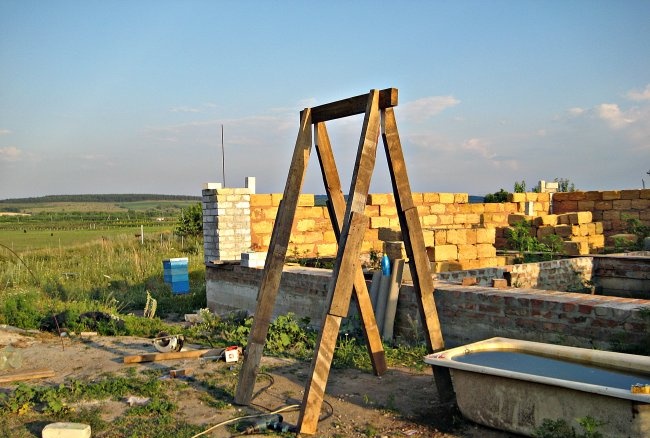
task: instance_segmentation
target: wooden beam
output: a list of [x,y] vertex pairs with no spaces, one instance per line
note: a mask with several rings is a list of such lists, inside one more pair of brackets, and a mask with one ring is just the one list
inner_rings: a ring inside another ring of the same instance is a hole
[[[330,217],[337,241],[340,239],[340,230],[343,223],[346,206],[345,199],[342,192],[340,180],[325,123],[316,123],[314,128],[315,134],[315,147],[318,156],[324,183],[329,202]],[[361,319],[364,337],[375,375],[380,376],[386,372],[387,368],[382,342],[364,275],[360,264],[354,273],[353,293],[356,297],[357,309]]]
[[345,223],[340,242],[336,262],[328,288],[328,312],[324,318],[311,367],[310,375],[305,392],[298,421],[299,433],[312,434],[316,432],[326,386],[333,357],[341,321],[348,314],[354,278],[351,274],[360,263],[359,254],[365,231],[368,225],[368,218],[362,213],[353,212],[349,221]]
[[54,377],[55,373],[52,369],[46,368],[41,368],[37,369],[16,372],[0,375],[0,383],[9,383],[19,381]]
[[[312,108],[312,123],[325,122],[331,120],[337,119],[364,113],[366,110],[369,94],[361,95],[329,103]],[[398,102],[398,89],[394,88],[389,88],[379,91],[379,109],[383,109],[397,106]]]
[[[427,347],[431,353],[445,348],[434,298],[434,288],[430,268],[430,263],[427,255],[417,209],[413,204],[412,195],[401,144],[393,109],[388,107],[382,114],[382,136],[388,163],[397,211],[407,254],[410,260],[410,267],[414,286],[416,293],[421,320],[426,334]],[[449,368],[433,366],[432,369],[441,402],[454,400],[454,393]]]
[[194,350],[174,352],[158,353],[151,353],[136,355],[125,356],[123,359],[123,363],[128,364],[135,363],[150,362],[166,360],[190,358],[198,358],[209,354],[215,356],[217,351],[213,349],[204,349],[202,350]]
[[246,405],[250,404],[268,330],[278,292],[293,222],[312,147],[311,111],[308,107],[302,113],[300,127],[281,203],[277,213],[262,278],[258,292],[256,309],[243,363],[240,372],[234,400],[237,404]]
[[347,315],[354,281],[354,274],[360,261],[359,255],[367,223],[365,213],[365,206],[376,157],[376,151],[380,127],[379,91],[372,89],[367,98],[366,109],[351,185],[338,247],[336,262],[328,289],[327,309],[329,309],[324,319],[320,337],[312,364],[312,371],[304,396],[298,421],[299,433],[311,434],[315,433],[320,412],[325,388],[341,319]]

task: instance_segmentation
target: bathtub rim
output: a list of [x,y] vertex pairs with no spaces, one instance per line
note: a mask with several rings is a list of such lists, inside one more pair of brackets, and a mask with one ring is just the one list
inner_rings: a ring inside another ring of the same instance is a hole
[[644,373],[650,375],[650,357],[613,352],[550,344],[499,337],[488,339],[468,344],[424,356],[424,362],[433,366],[439,366],[484,374],[493,375],[561,387],[645,403],[650,403],[650,394],[641,394],[618,388],[584,383],[495,368],[486,366],[466,363],[454,360],[455,356],[463,355],[469,352],[492,351],[515,351],[525,353],[539,354],[553,358],[567,358],[601,366],[611,367],[624,371],[631,371]]

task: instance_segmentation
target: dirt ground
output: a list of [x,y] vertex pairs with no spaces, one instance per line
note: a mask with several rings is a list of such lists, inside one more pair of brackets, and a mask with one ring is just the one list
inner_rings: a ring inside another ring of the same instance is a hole
[[[56,377],[30,381],[31,384],[58,384],[72,378],[89,380],[107,373],[124,373],[128,367],[134,367],[139,371],[150,369],[161,370],[165,376],[172,370],[189,369],[192,378],[184,379],[188,389],[177,392],[178,415],[190,423],[203,425],[207,429],[223,421],[249,414],[271,412],[286,406],[300,404],[310,368],[310,363],[293,360],[263,357],[251,407],[231,406],[224,409],[216,409],[205,402],[205,386],[196,383],[219,376],[234,390],[241,361],[237,364],[228,364],[221,360],[183,359],[124,365],[124,356],[156,352],[150,339],[130,337],[106,337],[96,336],[85,339],[77,337],[61,338],[45,333],[29,333],[5,327],[0,329],[0,347],[10,345],[19,353],[22,362],[19,371],[41,368],[51,368]],[[402,437],[406,436],[444,438],[505,438],[513,435],[483,427],[465,420],[453,406],[441,405],[438,401],[433,378],[429,370],[420,373],[405,369],[390,369],[382,378],[364,371],[332,369],[329,378],[316,437]],[[102,417],[107,420],[120,416],[127,407],[126,401],[102,401]],[[217,427],[205,437],[229,437],[233,434],[224,427]],[[295,425],[298,419],[298,410],[281,412],[285,422]],[[0,385],[0,391],[8,391],[10,384]]]

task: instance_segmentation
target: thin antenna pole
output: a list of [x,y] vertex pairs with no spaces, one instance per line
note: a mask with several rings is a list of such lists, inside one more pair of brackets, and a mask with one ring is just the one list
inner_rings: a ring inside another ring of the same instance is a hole
[[225,159],[224,138],[224,128],[222,123],[221,125],[221,134],[222,164],[222,169],[223,185],[224,189],[226,187],[225,166]]

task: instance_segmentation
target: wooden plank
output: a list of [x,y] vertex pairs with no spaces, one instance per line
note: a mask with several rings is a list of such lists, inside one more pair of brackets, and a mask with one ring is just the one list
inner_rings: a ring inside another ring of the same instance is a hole
[[365,232],[368,226],[368,219],[363,213],[353,212],[349,220],[344,224],[338,250],[336,262],[333,270],[331,283],[333,287],[328,289],[328,296],[327,300],[329,311],[328,313],[342,317],[347,317],[349,309],[354,280],[356,271],[360,268],[361,263],[359,255]]
[[[369,93],[317,106],[312,108],[312,123],[325,122],[331,120],[337,119],[364,113],[366,110],[366,105],[368,101]],[[379,109],[383,109],[397,106],[398,102],[398,89],[394,88],[389,88],[379,91]]]
[[[427,335],[426,340],[429,351],[434,352],[444,349],[444,342],[435,303],[433,282],[430,269],[430,263],[427,255],[417,209],[413,204],[412,195],[401,144],[393,109],[388,108],[382,112],[382,137],[387,158],[398,216],[404,239],[405,248],[410,261],[411,273],[416,294],[419,298],[418,303],[419,311],[424,330]],[[454,393],[449,368],[437,367],[433,366],[432,369],[441,402],[454,400]]]
[[[330,217],[337,241],[340,237],[340,232],[346,207],[345,200],[342,192],[340,180],[326,128],[325,123],[317,123],[314,127],[316,140],[315,145],[328,198],[328,207],[330,211]],[[365,342],[370,356],[374,374],[379,376],[385,373],[387,369],[383,347],[366,282],[360,264],[355,271],[353,291],[356,297],[357,309],[361,319]]]
[[176,352],[156,353],[151,353],[136,355],[125,356],[123,359],[123,363],[127,364],[134,363],[150,362],[166,360],[190,358],[198,358],[208,354],[214,355],[216,354],[214,349],[204,349],[202,350],[193,350]]
[[376,160],[376,153],[380,130],[381,121],[379,107],[379,92],[372,89],[368,96],[367,106],[354,168],[351,183],[346,209],[345,218],[349,216],[352,211],[361,212],[365,211],[367,199],[370,183]]
[[324,318],[311,367],[310,376],[306,387],[298,423],[299,433],[313,434],[316,430],[335,347],[342,318],[347,316],[349,307],[354,279],[353,273],[359,263],[359,253],[368,221],[366,216],[362,213],[353,212],[349,220],[344,224],[335,266],[328,288],[328,295],[329,311]]
[[300,127],[282,199],[275,221],[263,274],[258,292],[256,309],[248,341],[248,346],[240,372],[234,400],[236,404],[246,405],[250,404],[259,366],[279,287],[288,246],[293,222],[312,147],[311,118],[311,111],[308,107],[302,113]]
[[299,433],[312,435],[316,433],[326,386],[337,340],[342,318],[337,316],[328,314],[325,318],[322,327],[316,346],[317,353],[312,362],[307,385],[308,391],[305,391],[302,402],[297,425]]
[[37,369],[29,370],[9,373],[0,375],[0,384],[5,383],[9,383],[19,381],[54,377],[55,373],[52,369],[46,368],[41,368]]

